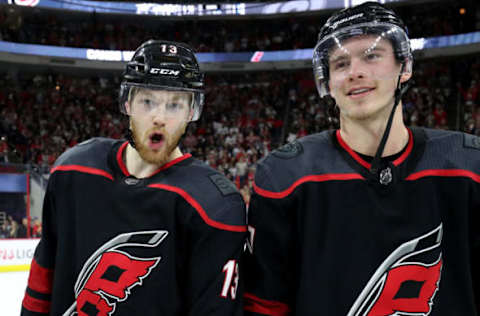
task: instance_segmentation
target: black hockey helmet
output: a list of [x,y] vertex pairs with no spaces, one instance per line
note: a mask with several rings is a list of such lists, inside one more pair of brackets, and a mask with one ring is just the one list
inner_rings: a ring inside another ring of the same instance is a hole
[[184,43],[156,40],[149,40],[141,45],[135,52],[131,60],[126,65],[121,86],[119,99],[121,112],[128,115],[125,105],[129,98],[130,92],[133,87],[144,87],[150,89],[155,89],[185,91],[189,91],[193,93],[192,103],[193,115],[190,121],[195,121],[199,119],[202,111],[204,99],[204,75],[200,70],[198,62],[191,47]]
[[328,85],[329,77],[329,55],[333,49],[337,47],[341,48],[344,41],[354,36],[367,35],[378,35],[379,39],[384,38],[391,42],[396,59],[403,64],[403,72],[411,73],[413,60],[410,43],[407,33],[406,27],[401,19],[391,10],[376,2],[366,2],[362,4],[354,7],[344,9],[331,16],[320,30],[317,43],[314,49],[313,62],[313,68],[315,80],[319,94],[322,98],[330,93]]

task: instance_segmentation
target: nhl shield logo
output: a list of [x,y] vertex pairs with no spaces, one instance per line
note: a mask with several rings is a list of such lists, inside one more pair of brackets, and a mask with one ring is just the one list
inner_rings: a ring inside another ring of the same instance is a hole
[[380,172],[379,180],[382,185],[387,185],[391,183],[393,178],[391,168],[389,167],[387,167]]

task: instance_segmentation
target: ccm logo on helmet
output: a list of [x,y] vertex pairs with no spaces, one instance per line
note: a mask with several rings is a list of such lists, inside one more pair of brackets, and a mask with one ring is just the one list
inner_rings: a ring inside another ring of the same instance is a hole
[[180,70],[163,69],[157,68],[151,68],[150,71],[151,74],[157,74],[173,76],[178,76],[180,72]]

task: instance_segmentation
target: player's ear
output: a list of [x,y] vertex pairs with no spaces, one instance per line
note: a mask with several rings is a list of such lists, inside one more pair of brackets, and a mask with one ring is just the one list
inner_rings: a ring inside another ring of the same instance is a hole
[[190,122],[192,119],[194,115],[194,110],[192,105],[189,110],[188,116],[187,118],[187,122]]
[[195,110],[195,97],[193,93],[191,93],[189,103],[190,103],[188,116],[187,117],[187,122],[190,122],[192,119],[195,113],[194,108]]
[[132,114],[131,113],[130,110],[131,112],[131,107],[129,102],[127,100],[125,103],[125,110],[128,115]]
[[403,66],[403,71],[401,75],[400,82],[403,83],[409,80],[412,76],[412,61],[407,59],[407,60],[404,61]]
[[400,82],[403,83],[407,81],[412,77],[412,73],[410,72],[403,72],[400,79]]

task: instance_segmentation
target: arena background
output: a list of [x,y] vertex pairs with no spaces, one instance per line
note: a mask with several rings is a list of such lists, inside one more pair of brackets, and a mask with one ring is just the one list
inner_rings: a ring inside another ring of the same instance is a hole
[[[183,141],[182,148],[227,175],[238,187],[248,203],[256,161],[280,145],[305,135],[336,127],[338,123],[328,100],[319,99],[314,84],[311,67],[312,51],[320,28],[334,10],[364,2],[352,0],[267,1],[171,1],[167,3],[116,2],[73,0],[0,0],[0,279],[1,315],[18,315],[33,250],[41,234],[41,207],[50,166],[63,151],[88,138],[97,136],[124,138],[127,120],[118,113],[117,96],[122,68],[139,44],[152,38],[187,42],[196,49],[202,69],[207,73],[206,103],[201,120],[191,124]],[[403,98],[406,125],[456,130],[480,135],[480,5],[474,0],[447,1],[419,0],[379,0],[396,10],[407,24],[415,55],[413,86]]]

